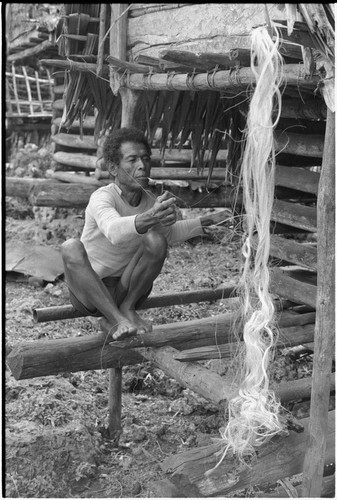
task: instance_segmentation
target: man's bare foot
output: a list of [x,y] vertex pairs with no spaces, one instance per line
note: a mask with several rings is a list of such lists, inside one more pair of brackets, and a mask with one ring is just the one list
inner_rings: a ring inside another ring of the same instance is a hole
[[141,334],[152,331],[152,324],[148,321],[146,321],[140,317],[138,313],[133,309],[129,309],[125,308],[123,310],[121,306],[120,310],[125,317],[129,319],[129,321],[137,327],[137,334]]
[[128,318],[121,319],[118,323],[112,324],[103,316],[100,320],[100,324],[103,331],[111,336],[113,340],[122,340],[129,337],[133,336],[137,334],[137,326],[131,322]]

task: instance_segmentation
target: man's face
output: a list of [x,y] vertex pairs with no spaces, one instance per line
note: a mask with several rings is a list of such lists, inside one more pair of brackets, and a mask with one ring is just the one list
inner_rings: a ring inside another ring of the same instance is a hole
[[132,142],[126,142],[121,145],[120,151],[121,157],[120,162],[116,169],[116,178],[119,184],[133,189],[148,188],[148,179],[151,169],[151,160],[146,148],[143,144]]

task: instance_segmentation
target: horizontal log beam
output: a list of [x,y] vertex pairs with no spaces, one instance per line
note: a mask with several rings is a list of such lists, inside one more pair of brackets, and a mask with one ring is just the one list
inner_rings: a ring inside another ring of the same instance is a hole
[[97,162],[97,158],[96,154],[92,155],[85,154],[81,153],[77,153],[58,151],[53,154],[53,158],[57,163],[68,166],[74,167],[74,169],[79,169],[85,171],[95,171],[96,166]]
[[318,186],[320,175],[319,173],[307,170],[307,169],[295,167],[277,165],[275,171],[275,185],[297,190],[308,193],[311,193],[317,195],[318,191]]
[[[272,439],[264,446],[259,448],[257,456],[251,458],[248,465],[240,462],[230,452],[210,475],[205,475],[206,471],[211,469],[217,465],[220,457],[216,454],[225,444],[219,442],[211,445],[193,449],[168,457],[162,464],[163,471],[172,475],[172,480],[179,491],[195,491],[196,487],[201,497],[228,496],[232,493],[254,485],[262,487],[268,484],[274,484],[279,480],[303,472],[305,450],[308,436],[309,417],[300,421],[304,428],[304,432],[300,433],[290,431],[287,437],[279,436]],[[335,461],[335,411],[329,412],[327,447],[324,462],[327,466]]]
[[275,268],[270,271],[270,291],[279,296],[298,304],[303,304],[316,309],[316,305],[317,287],[314,285],[300,281],[289,276],[278,269]]
[[[270,256],[275,257],[283,261],[313,270],[317,270],[317,248],[311,245],[305,243],[301,243],[274,235],[270,235]],[[257,244],[255,239],[254,243]]]
[[322,158],[323,154],[324,136],[320,134],[302,134],[276,130],[274,133],[274,140],[275,150],[279,152],[301,156],[308,157]]
[[[166,307],[174,305],[181,305],[196,302],[211,302],[235,296],[235,284],[231,284],[213,289],[205,289],[180,292],[163,294],[155,296],[156,295],[148,297],[137,310],[161,307]],[[85,316],[83,314],[75,310],[71,304],[67,305],[61,306],[55,306],[44,308],[37,308],[33,309],[33,317],[34,321],[39,323],[42,322],[69,319]]]
[[303,101],[299,99],[288,99],[286,98],[282,100],[281,117],[286,118],[290,118],[298,120],[300,119],[313,120],[326,120],[327,114],[327,107],[324,100],[319,98],[313,99],[307,99]]
[[[323,145],[324,137],[318,134],[314,134],[307,135],[303,134],[287,133],[283,131],[276,131],[274,140],[275,146],[275,150],[279,152],[296,155],[307,157],[316,157],[321,158],[323,153]],[[76,148],[97,150],[97,145],[92,136],[88,135],[82,139],[79,135],[61,133],[52,136],[52,141],[61,146],[71,147]],[[153,150],[151,158],[160,160],[163,158],[168,161],[171,160],[181,160],[186,154],[186,161],[190,160],[192,155],[191,150],[179,150],[167,150],[163,156],[160,150]],[[217,160],[227,159],[227,150],[220,150]],[[207,160],[208,157],[206,152],[205,159]],[[223,159],[220,155],[224,155]]]
[[[32,205],[39,206],[48,206],[66,208],[84,208],[87,206],[90,196],[98,187],[79,183],[64,183],[59,181],[48,179],[36,179],[28,178],[6,177],[6,196],[10,196],[28,199]],[[148,189],[156,197],[162,194],[163,187],[177,198],[177,205],[181,208],[193,207],[193,208],[216,207],[227,208],[240,207],[242,203],[242,194],[235,192],[231,186],[221,186],[209,192],[196,190],[193,190],[189,187],[182,187],[163,183],[152,185],[151,183]]]
[[78,149],[93,150],[97,151],[97,144],[92,135],[85,135],[82,139],[80,135],[73,134],[59,133],[61,134],[56,134],[51,137],[51,140],[57,145],[69,147]]
[[[123,341],[114,341],[111,345],[106,343],[106,335],[101,333],[93,336],[36,341],[22,344],[15,347],[7,357],[7,363],[14,377],[18,380],[56,374],[68,371],[74,372],[78,371],[110,368],[123,365],[131,364],[138,354],[132,351],[136,347],[160,347],[171,346],[181,350],[206,345],[213,345],[215,341],[225,343],[231,341],[231,329],[236,313],[225,313],[213,317],[152,327],[154,331]],[[282,312],[278,322],[281,327],[293,326],[299,322],[312,322],[312,313],[307,313],[311,316],[297,315]]]
[[[83,130],[94,130],[95,126],[95,122],[96,120],[94,116],[87,116],[87,117],[83,119],[83,123],[82,124]],[[74,120],[69,128],[71,130],[76,129],[80,129],[81,125],[79,120]],[[62,117],[58,117],[51,121],[55,126],[60,127],[61,125],[64,126],[63,124]]]
[[272,208],[271,219],[272,221],[305,230],[311,232],[317,232],[317,212],[315,207],[311,207],[281,200],[275,200]]

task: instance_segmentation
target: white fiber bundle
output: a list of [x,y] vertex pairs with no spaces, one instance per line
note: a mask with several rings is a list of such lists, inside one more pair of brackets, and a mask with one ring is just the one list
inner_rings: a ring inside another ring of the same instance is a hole
[[[273,131],[279,117],[273,122],[272,117],[276,104],[280,114],[281,98],[279,87],[281,82],[282,60],[278,51],[278,37],[274,43],[265,27],[259,27],[252,32],[251,68],[256,78],[256,87],[252,97],[247,119],[246,136],[246,145],[242,162],[242,176],[245,210],[246,214],[245,241],[242,249],[244,260],[244,268],[239,284],[242,300],[241,318],[243,325],[244,351],[243,355],[242,378],[238,396],[229,401],[228,426],[219,430],[225,446],[221,461],[229,450],[241,459],[253,452],[255,446],[260,446],[271,437],[282,430],[278,417],[279,407],[273,392],[269,390],[269,380],[267,370],[276,342],[276,333],[273,325],[274,315],[274,307],[269,291],[269,276],[268,263],[270,244],[270,220],[274,194],[274,173],[275,169]],[[253,234],[257,240],[253,252]]]

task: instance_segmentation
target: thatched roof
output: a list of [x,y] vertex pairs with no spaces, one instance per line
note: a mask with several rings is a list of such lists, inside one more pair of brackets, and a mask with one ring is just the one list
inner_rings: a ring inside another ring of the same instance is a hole
[[[155,57],[139,54],[130,60],[131,51],[125,53],[129,60],[116,58],[115,53],[109,46],[109,35],[124,18],[148,13],[157,10],[164,20],[173,12],[165,9],[177,9],[195,4],[118,4],[125,7],[125,11],[112,23],[110,4],[64,4],[65,13],[61,33],[58,39],[59,55],[65,59],[66,79],[64,126],[69,127],[75,119],[82,119],[94,106],[97,110],[95,138],[109,127],[119,127],[121,118],[121,101],[118,90],[119,86],[143,90],[139,105],[139,126],[153,139],[158,128],[162,128],[161,148],[181,147],[189,137],[194,154],[202,162],[203,152],[208,148],[214,152],[214,161],[221,144],[228,148],[228,166],[234,168],[241,153],[241,143],[247,109],[254,81],[250,72],[250,49],[234,46],[226,52],[212,52],[200,53],[173,49],[163,50]],[[284,59],[287,81],[283,91],[284,97],[321,98],[318,89],[324,88],[328,62],[334,65],[334,13],[332,4],[279,4],[285,13],[283,20],[274,20],[283,39],[280,51]],[[208,4],[209,9],[218,4]],[[268,6],[265,20],[268,20]],[[43,60],[46,65],[52,62]]]

